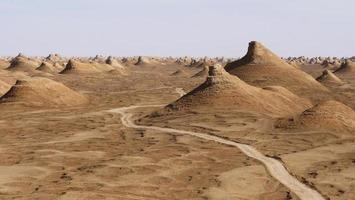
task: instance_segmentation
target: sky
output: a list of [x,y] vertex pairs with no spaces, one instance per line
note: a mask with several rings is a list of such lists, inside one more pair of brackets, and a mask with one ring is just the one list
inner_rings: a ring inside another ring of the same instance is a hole
[[131,56],[137,55],[152,56],[213,56],[236,57],[243,56],[246,52],[249,41],[257,40],[281,56],[335,56],[344,57],[355,56],[355,0],[349,0],[0,0],[0,55],[15,55],[21,52],[27,55],[45,56],[51,53],[58,53],[65,56],[92,56],[96,55]]

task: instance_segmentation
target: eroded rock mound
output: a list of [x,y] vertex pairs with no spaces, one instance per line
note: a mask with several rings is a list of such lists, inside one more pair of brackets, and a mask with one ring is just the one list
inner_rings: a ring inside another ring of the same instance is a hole
[[355,62],[353,62],[349,59],[347,60],[335,71],[333,72],[336,73],[343,74],[347,74],[351,73],[351,74],[355,73]]
[[271,115],[290,115],[299,112],[301,112],[305,109],[311,106],[310,102],[295,95],[286,89],[278,86],[274,87],[271,86],[267,88],[263,89],[252,86],[239,79],[238,77],[231,75],[225,71],[221,65],[216,65],[209,68],[209,75],[204,83],[175,102],[167,106],[164,110],[171,111],[182,111],[188,109],[213,109],[217,108],[228,109],[235,109],[245,111],[253,111]]
[[326,85],[341,85],[345,83],[333,73],[329,70],[324,70],[321,76],[319,76],[316,80]]
[[36,70],[48,73],[55,73],[59,72],[59,70],[56,66],[51,64],[51,63],[46,62],[42,62],[42,63]]
[[106,60],[105,63],[119,69],[123,69],[121,70],[125,69],[125,67],[115,59],[113,57],[109,56]]
[[29,106],[54,107],[59,106],[76,106],[84,104],[88,102],[86,98],[80,94],[67,87],[61,83],[46,78],[35,77],[27,79],[18,80],[14,86],[12,86],[10,90],[0,98],[0,103],[8,103],[19,104]]
[[13,59],[12,60],[9,67],[7,68],[8,70],[17,71],[33,71],[39,66],[37,62],[21,54],[20,54]]
[[88,63],[86,63],[78,61],[72,59],[71,58],[65,67],[60,73],[63,74],[68,74],[77,73],[79,74],[84,73],[82,74],[89,73],[97,73],[101,72],[100,70],[95,67],[95,65]]
[[349,107],[339,102],[335,101],[327,101],[319,104],[311,108],[306,110],[300,115],[296,117],[288,119],[281,119],[276,123],[276,127],[281,128],[291,128],[319,130],[331,131],[336,132],[346,132],[350,133],[355,134],[355,112]]
[[[226,70],[230,73],[237,76],[241,79],[249,84],[260,87],[264,87],[272,85],[279,85],[284,87],[296,94],[302,96],[304,95],[314,100],[322,99],[328,95],[329,90],[315,80],[313,77],[302,71],[292,66],[280,58],[275,54],[258,42],[252,41],[254,42],[250,42],[247,54],[242,58],[226,65]],[[322,96],[313,96],[316,94]]]

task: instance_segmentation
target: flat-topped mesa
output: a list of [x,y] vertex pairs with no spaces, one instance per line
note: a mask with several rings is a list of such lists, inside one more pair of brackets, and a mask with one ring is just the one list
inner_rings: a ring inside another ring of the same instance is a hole
[[[210,85],[221,85],[225,86],[229,85],[238,84],[239,81],[242,82],[238,77],[230,75],[229,73],[225,71],[223,67],[219,64],[216,64],[212,66],[209,66],[208,75],[207,80],[206,78],[205,84]],[[244,81],[243,83],[245,84]]]

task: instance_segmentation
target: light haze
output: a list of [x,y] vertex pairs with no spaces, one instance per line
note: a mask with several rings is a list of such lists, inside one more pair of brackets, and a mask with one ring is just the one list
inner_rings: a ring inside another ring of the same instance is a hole
[[1,45],[0,55],[15,55],[20,52],[29,55],[46,55],[50,53],[57,53],[68,56],[90,56],[98,54],[120,56],[144,55],[151,56],[215,56],[238,57],[245,53],[249,41],[257,40],[263,43],[275,52],[282,56],[355,56],[355,1],[351,0],[240,0],[92,0],[0,0]]

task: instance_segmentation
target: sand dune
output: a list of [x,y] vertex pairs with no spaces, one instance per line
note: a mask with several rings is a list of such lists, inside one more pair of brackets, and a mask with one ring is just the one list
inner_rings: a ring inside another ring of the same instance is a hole
[[85,97],[62,84],[46,78],[34,77],[33,78],[22,80],[17,81],[15,85],[5,94],[0,98],[0,103],[7,103],[20,104],[30,106],[40,106],[44,107],[63,106],[75,106],[87,103],[87,101]]

